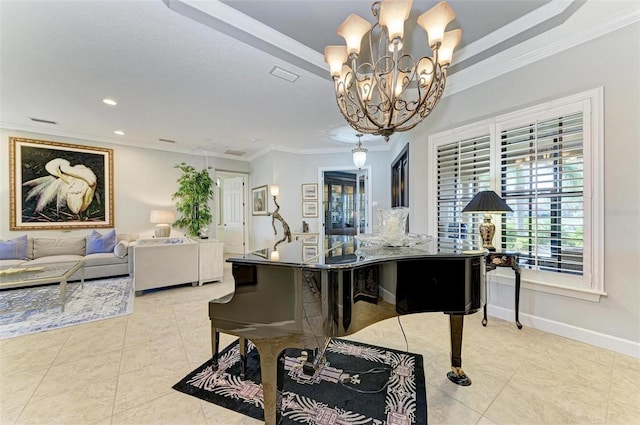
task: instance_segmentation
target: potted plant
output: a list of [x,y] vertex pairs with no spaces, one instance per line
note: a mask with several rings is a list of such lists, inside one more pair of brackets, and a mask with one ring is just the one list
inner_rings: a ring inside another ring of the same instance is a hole
[[174,226],[186,229],[186,234],[190,236],[199,237],[206,236],[209,224],[212,222],[213,217],[207,201],[214,199],[213,190],[214,183],[210,176],[208,171],[211,167],[198,171],[192,166],[183,162],[174,166],[182,171],[182,174],[178,180],[178,189],[172,196],[172,200],[176,200],[176,209],[181,216],[173,223]]

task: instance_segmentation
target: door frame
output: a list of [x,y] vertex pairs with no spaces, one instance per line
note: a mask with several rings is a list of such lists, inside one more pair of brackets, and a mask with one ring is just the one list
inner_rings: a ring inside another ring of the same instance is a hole
[[323,249],[326,222],[325,221],[324,210],[323,200],[324,202],[324,173],[327,172],[339,171],[365,175],[365,193],[366,197],[365,216],[365,233],[371,233],[372,209],[372,195],[373,191],[372,187],[371,170],[371,165],[366,165],[360,169],[352,165],[350,166],[336,166],[318,167],[318,197],[319,201],[318,216],[318,231],[320,236],[319,240],[321,253]]
[[249,246],[249,233],[247,228],[248,206],[248,184],[249,174],[246,173],[215,169],[215,199],[216,221],[216,236],[219,229],[222,225],[221,211],[223,211],[222,204],[223,198],[220,196],[221,192],[220,188],[221,186],[218,179],[232,178],[241,177],[243,184],[243,199],[242,203],[243,219],[243,224],[242,228],[243,234],[243,254],[246,254]]

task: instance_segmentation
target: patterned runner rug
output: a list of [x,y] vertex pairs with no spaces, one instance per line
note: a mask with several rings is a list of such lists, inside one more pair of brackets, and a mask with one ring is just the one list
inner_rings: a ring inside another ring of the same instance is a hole
[[15,289],[7,289],[0,291],[0,339],[8,338],[115,317],[133,312],[134,292],[132,278],[126,277],[86,280],[82,289],[79,282],[72,282],[67,285],[67,299],[65,305],[65,311],[61,313],[60,298],[60,285],[56,284]]
[[[282,424],[325,424],[392,425],[427,424],[427,405],[422,355],[338,339],[332,339],[328,346],[325,362],[311,377],[302,373],[301,349],[287,349],[285,353],[285,376],[284,380]],[[246,379],[240,380],[240,358],[239,345],[237,341],[221,351],[218,371],[213,370],[209,360],[175,385],[174,389],[257,419],[263,420],[263,398],[260,377],[259,355],[253,344],[249,343]]]

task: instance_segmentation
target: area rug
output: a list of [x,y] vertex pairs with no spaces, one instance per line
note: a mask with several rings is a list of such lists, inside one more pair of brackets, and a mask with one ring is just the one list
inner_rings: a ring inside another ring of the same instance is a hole
[[65,305],[65,311],[61,313],[60,302],[60,289],[59,284],[4,290],[0,291],[0,339],[4,339],[64,327],[130,314],[133,310],[134,289],[132,279],[127,276],[114,278],[86,280],[82,289],[80,282],[72,282],[67,285],[67,299]]
[[[285,372],[282,405],[282,424],[400,425],[427,424],[427,405],[422,355],[339,339],[331,339],[327,349],[326,362],[311,376],[302,373],[300,349],[288,349],[285,353]],[[264,419],[262,390],[260,378],[259,353],[250,342],[245,380],[240,379],[240,358],[239,345],[237,341],[221,351],[218,370],[214,371],[209,360],[176,384],[174,389],[260,420]]]

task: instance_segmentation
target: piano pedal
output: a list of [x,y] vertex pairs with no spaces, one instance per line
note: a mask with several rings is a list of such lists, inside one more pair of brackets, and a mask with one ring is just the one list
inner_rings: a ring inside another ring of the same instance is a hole
[[304,351],[303,353],[306,353],[306,357],[303,362],[302,367],[303,374],[310,376],[313,376],[315,373],[315,366],[314,362],[316,354],[315,350],[310,350],[310,356],[308,351]]

